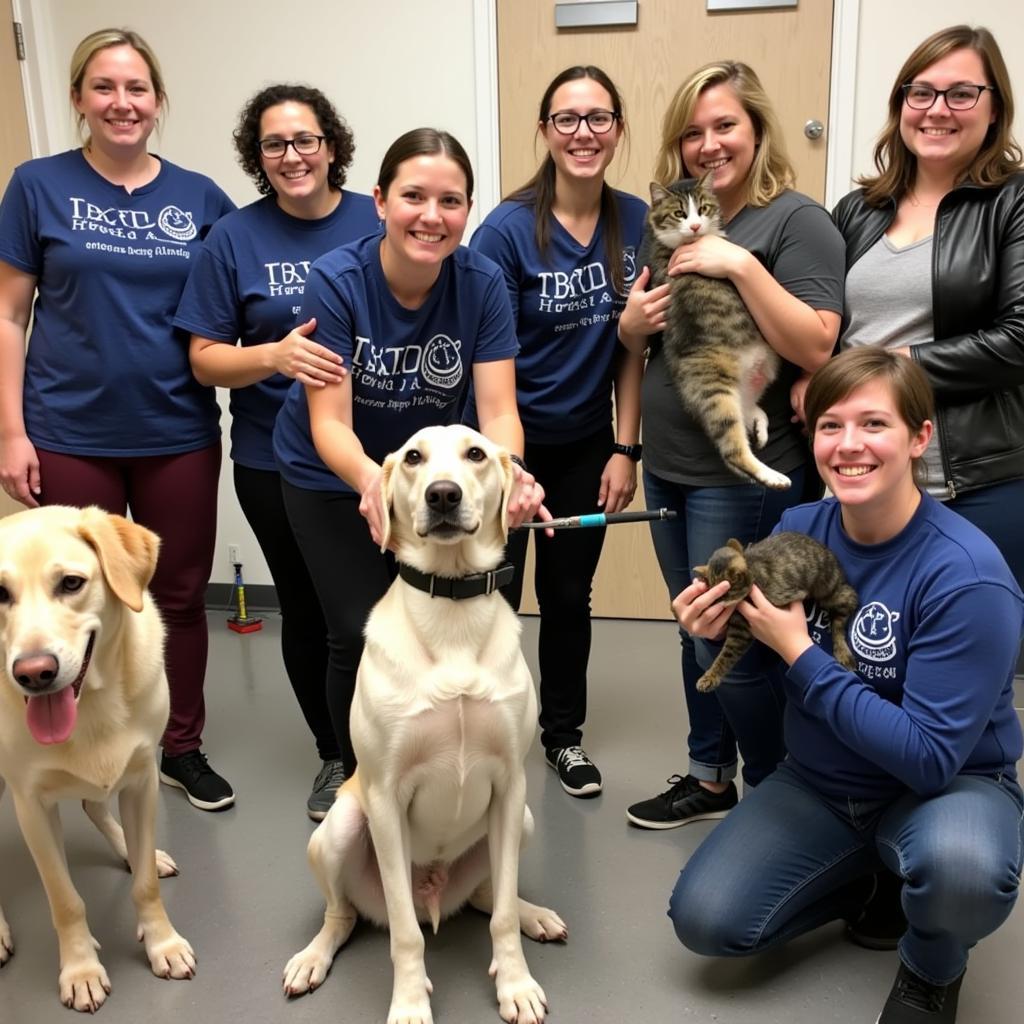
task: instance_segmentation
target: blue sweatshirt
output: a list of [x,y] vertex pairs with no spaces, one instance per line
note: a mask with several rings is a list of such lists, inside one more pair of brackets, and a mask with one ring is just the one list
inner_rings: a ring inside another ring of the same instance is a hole
[[958,773],[1016,777],[1015,765],[1022,752],[1022,729],[1013,705],[1013,681],[1024,619],[1024,599],[999,551],[986,534],[924,493],[914,517],[896,537],[877,545],[857,544],[844,532],[835,498],[789,509],[777,529],[803,532],[832,549],[860,598],[858,611],[847,625],[849,646],[858,664],[856,673],[843,668],[832,657],[827,615],[811,607],[808,625],[814,645],[802,654],[784,675],[788,700],[784,725],[791,764],[826,795],[879,800],[910,790],[924,797],[942,791]]

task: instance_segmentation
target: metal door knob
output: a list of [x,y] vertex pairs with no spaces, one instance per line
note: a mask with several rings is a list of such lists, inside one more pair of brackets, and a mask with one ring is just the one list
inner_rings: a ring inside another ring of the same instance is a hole
[[816,119],[811,119],[806,122],[804,126],[804,133],[807,138],[811,140],[816,140],[822,137],[824,133],[824,126],[822,122]]

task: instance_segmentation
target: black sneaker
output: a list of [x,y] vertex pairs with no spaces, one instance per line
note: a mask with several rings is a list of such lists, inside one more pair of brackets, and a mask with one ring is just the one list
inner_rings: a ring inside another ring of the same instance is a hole
[[674,775],[667,780],[671,788],[655,797],[631,805],[627,811],[627,818],[634,825],[649,829],[670,829],[696,821],[723,818],[738,801],[736,786],[730,781],[726,790],[721,793],[714,793],[700,785],[697,779],[689,775],[685,777]]
[[546,750],[545,756],[548,764],[556,771],[562,788],[571,795],[578,797],[588,797],[598,795],[602,789],[602,779],[600,771],[580,746],[563,747]]
[[905,965],[901,963],[891,991],[876,1024],[955,1024],[959,992],[964,974],[948,985],[934,985],[919,977]]
[[345,773],[343,763],[340,759],[323,761],[321,770],[316,777],[311,793],[307,801],[307,811],[309,818],[315,821],[322,821],[326,815],[334,801],[337,790],[345,780]]
[[847,936],[853,943],[868,949],[882,951],[896,950],[909,925],[902,909],[901,899],[903,880],[886,869],[875,874],[870,894],[856,916],[847,920]]
[[160,778],[164,783],[184,790],[189,801],[195,807],[210,811],[225,809],[234,803],[235,797],[230,784],[209,766],[206,755],[197,749],[177,756],[163,754],[160,769]]

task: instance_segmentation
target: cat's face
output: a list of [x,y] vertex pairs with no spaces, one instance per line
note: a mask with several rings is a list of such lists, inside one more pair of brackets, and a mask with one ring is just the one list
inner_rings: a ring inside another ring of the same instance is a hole
[[704,90],[698,98],[691,120],[680,137],[680,155],[687,174],[694,176],[712,174],[711,185],[729,219],[745,202],[747,181],[759,143],[754,125],[733,87],[725,82]]
[[[541,123],[539,127],[555,166],[557,174],[570,180],[603,179],[606,169],[614,157],[621,134],[621,124],[617,120],[607,133],[594,133],[586,121],[581,120],[576,131],[568,136],[558,132],[549,120]],[[583,115],[598,110],[615,112],[614,101],[606,89],[592,78],[569,80],[557,88],[551,98],[550,113],[571,112]]]
[[648,214],[648,222],[655,237],[670,250],[706,235],[721,234],[719,205],[714,193],[707,186],[707,181],[689,181],[676,183],[666,188],[656,183],[651,184],[652,205]]
[[735,604],[744,599],[750,592],[752,581],[742,549],[736,540],[716,550],[712,554],[707,565],[697,566],[694,570],[696,577],[706,582],[710,589],[726,579],[729,583],[729,591],[719,600],[726,605]]

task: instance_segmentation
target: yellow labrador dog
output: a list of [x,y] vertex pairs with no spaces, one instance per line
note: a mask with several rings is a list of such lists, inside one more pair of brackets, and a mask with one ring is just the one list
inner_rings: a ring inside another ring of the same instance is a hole
[[467,903],[491,915],[492,963],[501,1018],[523,1024],[543,1021],[547,999],[525,962],[519,929],[537,941],[565,939],[566,926],[555,912],[517,899],[520,840],[533,828],[526,802],[523,762],[535,731],[536,701],[532,681],[520,648],[518,619],[496,588],[507,578],[500,566],[507,534],[506,511],[514,477],[509,455],[476,432],[463,427],[432,427],[420,431],[383,463],[384,528],[400,562],[400,575],[370,614],[351,714],[351,732],[359,766],[310,840],[309,861],[328,902],[323,927],[310,944],[291,959],[284,970],[284,989],[289,996],[311,991],[323,982],[336,952],[350,936],[358,915],[390,927],[394,980],[388,1024],[427,1024],[432,1020],[420,922],[437,923]]
[[[111,986],[87,923],[83,901],[72,884],[64,854],[57,802],[66,798],[81,799],[87,814],[133,871],[132,895],[137,909],[139,933],[155,975],[190,979],[196,966],[192,948],[172,927],[159,894],[158,874],[175,874],[174,861],[153,847],[158,780],[154,755],[169,714],[169,696],[163,661],[163,626],[146,587],[155,570],[159,541],[149,530],[96,508],[54,506],[24,511],[0,521],[0,794],[6,781],[12,792],[18,821],[43,883],[59,940],[61,1002],[80,1011],[95,1011],[105,1000]],[[14,952],[11,931],[0,909],[0,965]],[[107,809],[107,800],[117,793],[124,831]]]

